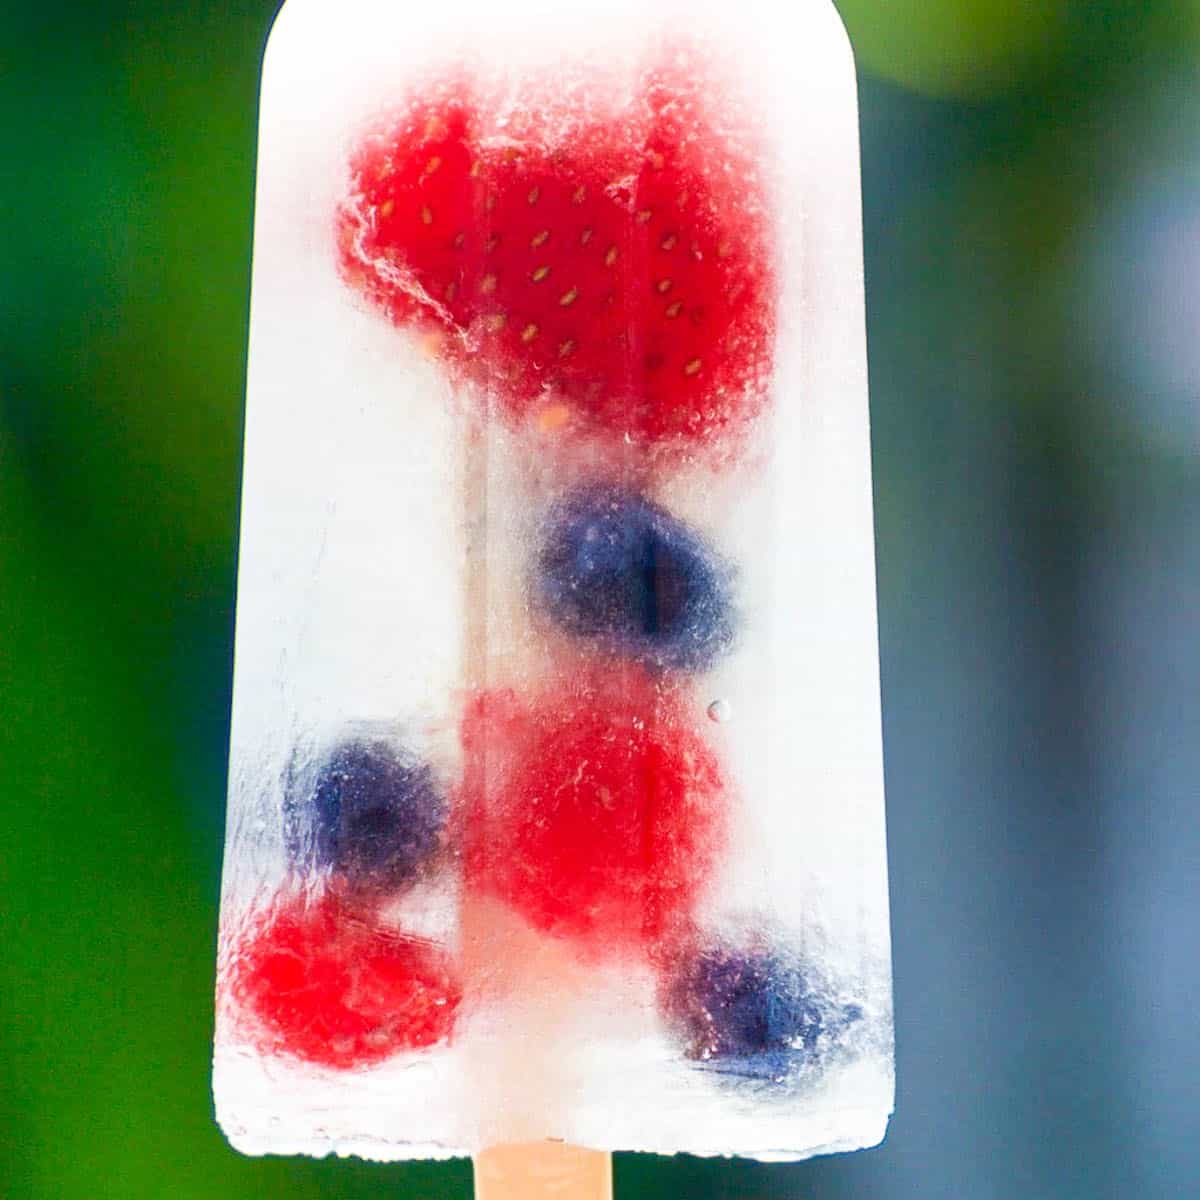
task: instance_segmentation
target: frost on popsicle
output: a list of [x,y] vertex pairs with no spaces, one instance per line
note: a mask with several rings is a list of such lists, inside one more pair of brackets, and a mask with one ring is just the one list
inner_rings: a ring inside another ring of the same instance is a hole
[[642,446],[699,445],[744,427],[765,402],[775,321],[771,242],[755,139],[727,102],[718,114],[703,62],[695,55],[680,55],[643,73],[632,94],[608,99],[531,82],[514,94],[459,76],[423,89],[360,145],[352,161],[349,193],[338,218],[343,276],[402,327],[440,334],[444,357],[460,376],[485,385],[510,421],[558,425],[569,419],[587,431],[629,438]]

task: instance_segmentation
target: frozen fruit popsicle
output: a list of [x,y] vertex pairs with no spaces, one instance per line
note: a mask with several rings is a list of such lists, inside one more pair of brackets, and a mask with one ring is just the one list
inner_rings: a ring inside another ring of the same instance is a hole
[[854,70],[833,4],[644,0],[405,6],[378,0],[289,0],[270,38],[263,78],[227,840],[219,953],[214,1085],[219,1122],[246,1153],[351,1153],[382,1160],[476,1154],[480,1195],[499,1196],[528,1144],[554,1146],[538,1169],[603,1179],[603,1152],[619,1149],[791,1159],[880,1141],[892,1106],[891,1012]]

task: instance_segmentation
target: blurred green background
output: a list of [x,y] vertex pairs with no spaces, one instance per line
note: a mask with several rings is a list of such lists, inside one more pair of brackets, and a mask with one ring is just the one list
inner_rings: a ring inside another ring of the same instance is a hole
[[[845,0],[842,9],[860,54],[877,523],[898,1026],[899,1109],[884,1149],[788,1167],[621,1157],[617,1188],[629,1197],[980,1198],[1192,1196],[1200,1185],[1200,953],[1200,6],[1189,1]],[[229,692],[258,60],[275,3],[8,3],[0,7],[0,799],[0,1195],[9,1200],[115,1197],[467,1197],[468,1166],[245,1160],[228,1149],[212,1122],[209,1089],[211,999]]]

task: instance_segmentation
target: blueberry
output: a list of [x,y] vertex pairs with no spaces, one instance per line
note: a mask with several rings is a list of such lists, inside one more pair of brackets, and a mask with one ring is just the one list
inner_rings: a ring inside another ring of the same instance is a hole
[[611,651],[659,668],[692,671],[707,669],[733,641],[730,571],[697,531],[639,495],[613,488],[596,487],[577,492],[551,513],[538,558],[533,590],[536,606],[562,628],[575,636],[591,639]]
[[817,1058],[823,1040],[859,1018],[857,1006],[840,1006],[814,986],[794,960],[772,950],[743,951],[722,946],[704,949],[678,969],[665,992],[668,1020],[684,1043],[686,1055],[720,1071],[753,1077],[783,1079],[799,1065]]
[[321,763],[306,792],[311,832],[312,857],[316,866],[333,869],[352,884],[374,888],[396,888],[411,883],[440,845],[448,808],[430,768],[389,740],[378,738],[355,738],[338,744]]

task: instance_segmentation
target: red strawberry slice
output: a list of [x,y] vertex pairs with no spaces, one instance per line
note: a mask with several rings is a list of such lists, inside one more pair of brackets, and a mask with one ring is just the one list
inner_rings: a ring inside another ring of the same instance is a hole
[[339,216],[342,272],[400,325],[442,333],[440,352],[458,371],[494,395],[506,416],[518,422],[534,416],[547,429],[573,418],[579,425],[645,442],[706,440],[751,418],[762,405],[772,350],[775,296],[764,191],[751,155],[724,133],[702,99],[702,83],[651,72],[624,108],[602,112],[528,97],[516,105],[485,104],[469,84],[447,84],[430,97],[413,99],[389,127],[364,141],[352,160],[350,195]]

